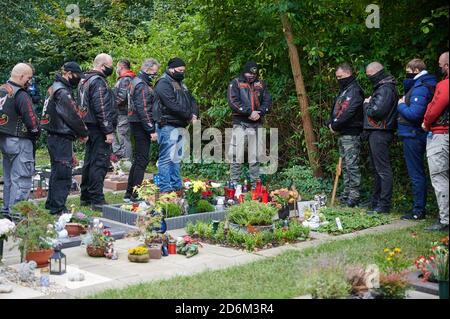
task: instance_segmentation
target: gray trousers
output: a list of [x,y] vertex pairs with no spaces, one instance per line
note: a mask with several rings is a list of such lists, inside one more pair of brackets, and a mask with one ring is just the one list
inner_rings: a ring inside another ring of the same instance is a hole
[[258,123],[253,124],[245,123],[240,124],[234,124],[232,138],[229,150],[229,157],[232,161],[230,167],[230,177],[233,182],[240,184],[241,176],[241,166],[244,162],[245,150],[247,147],[250,180],[253,186],[255,186],[256,182],[260,177],[259,163],[258,158],[258,150],[262,148],[258,144],[258,128],[263,126]]
[[113,148],[113,153],[120,158],[125,158],[130,159],[132,156],[132,148],[130,138],[130,131],[129,126],[128,119],[127,115],[118,115],[118,123],[115,136],[112,146]]
[[449,224],[449,134],[433,134],[432,137],[427,139],[427,157],[431,180],[436,195],[438,206],[439,206],[440,222],[447,225]]
[[2,152],[3,162],[3,177],[4,181],[3,200],[3,205],[2,210],[5,212],[9,212],[12,206],[17,202],[28,199],[32,185],[32,175],[34,171],[34,166],[33,145],[31,140],[23,138],[14,137],[0,136],[0,151]]

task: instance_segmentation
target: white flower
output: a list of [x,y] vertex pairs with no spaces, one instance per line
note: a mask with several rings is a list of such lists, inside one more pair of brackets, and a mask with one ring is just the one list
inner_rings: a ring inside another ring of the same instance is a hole
[[15,224],[9,220],[7,219],[0,219],[0,236],[6,235],[10,233],[10,232],[14,230],[15,226]]

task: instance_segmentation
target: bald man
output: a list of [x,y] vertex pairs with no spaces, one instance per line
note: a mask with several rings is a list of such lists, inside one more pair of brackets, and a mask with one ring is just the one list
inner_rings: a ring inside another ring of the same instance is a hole
[[396,81],[394,77],[386,73],[383,65],[378,62],[372,62],[366,68],[366,73],[374,88],[372,96],[365,99],[363,107],[364,115],[364,123],[363,127],[369,142],[371,163],[375,171],[375,181],[371,204],[371,209],[368,214],[382,213],[386,214],[390,212],[393,187],[393,175],[389,155],[390,145],[393,139],[397,121],[397,109],[398,95],[396,87]]
[[23,63],[19,63],[13,68],[9,81],[0,87],[0,149],[2,153],[3,161],[3,177],[4,181],[3,198],[3,205],[2,210],[5,214],[9,214],[12,206],[17,202],[28,199],[32,185],[32,176],[34,169],[33,142],[38,138],[40,130],[37,118],[32,106],[32,100],[27,91],[29,85],[33,76],[33,71],[30,65]]
[[439,208],[439,213],[440,217],[437,223],[427,229],[431,231],[449,231],[449,134],[449,52],[447,51],[440,56],[439,61],[439,66],[444,78],[444,79],[437,84],[435,93],[432,101],[428,104],[423,123],[422,128],[427,131],[431,131],[427,140],[427,157],[431,180],[436,196]]
[[101,209],[102,205],[106,204],[103,192],[104,181],[109,165],[109,159],[112,151],[111,146],[113,140],[113,136],[117,123],[117,116],[113,94],[108,85],[106,78],[113,74],[113,60],[110,55],[103,53],[98,55],[94,60],[93,69],[85,74],[85,78],[81,80],[78,89],[79,103],[84,120],[89,132],[89,137],[86,147],[82,177],[80,203],[84,206],[92,205],[93,209]]

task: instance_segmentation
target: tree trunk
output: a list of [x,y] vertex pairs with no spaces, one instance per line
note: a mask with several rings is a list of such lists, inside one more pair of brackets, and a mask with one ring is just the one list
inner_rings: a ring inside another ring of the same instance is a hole
[[283,31],[288,45],[291,66],[296,88],[297,97],[301,112],[302,123],[305,136],[308,158],[311,166],[314,172],[315,176],[320,177],[323,175],[319,162],[319,153],[316,144],[316,140],[309,111],[309,104],[300,65],[298,50],[294,43],[294,39],[290,22],[286,13],[281,13],[281,19],[283,27]]

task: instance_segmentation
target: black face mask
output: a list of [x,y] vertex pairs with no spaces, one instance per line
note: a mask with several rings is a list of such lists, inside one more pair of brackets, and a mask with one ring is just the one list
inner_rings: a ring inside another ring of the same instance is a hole
[[354,77],[353,75],[350,76],[345,78],[339,79],[338,80],[338,84],[341,92],[345,90],[351,82],[353,82],[355,78]]
[[179,82],[183,80],[184,78],[184,72],[182,72],[174,71],[172,76],[173,78],[174,79]]
[[385,78],[385,74],[384,69],[383,69],[373,75],[368,77],[368,78],[374,86],[378,84],[381,80]]
[[77,76],[72,76],[68,81],[72,88],[74,88],[74,89],[78,87],[79,81],[80,83],[81,78]]
[[417,73],[406,73],[406,78],[408,79],[412,79],[419,74]]
[[105,65],[104,67],[103,74],[106,76],[104,77],[108,77],[113,74],[113,67],[109,67]]
[[151,83],[152,82],[157,78],[157,74],[156,73],[154,74],[149,74],[143,71],[140,71],[140,75],[141,73],[147,80],[147,81]]
[[245,76],[246,79],[248,83],[253,83],[256,79],[256,75],[252,75],[250,76]]

